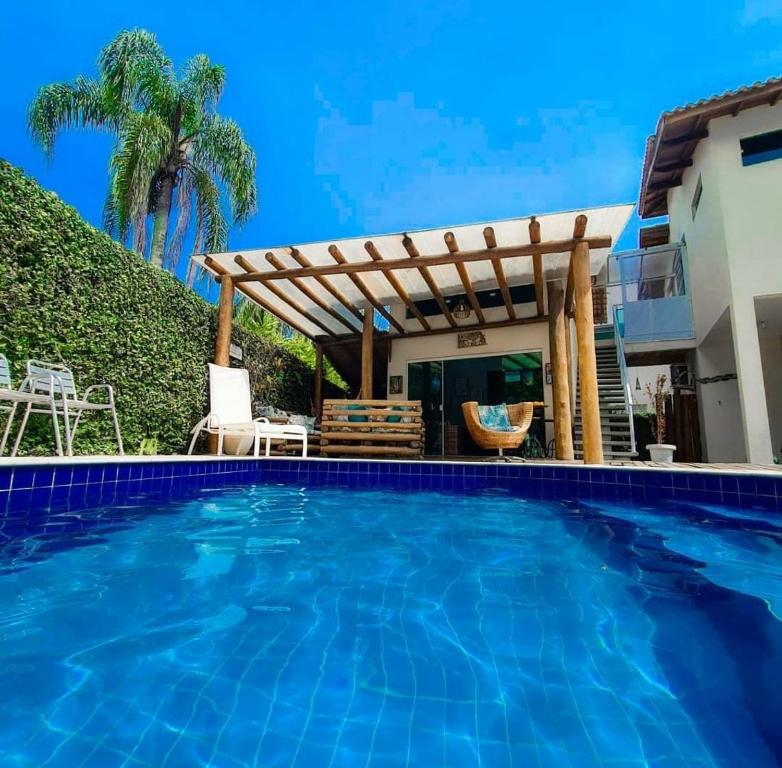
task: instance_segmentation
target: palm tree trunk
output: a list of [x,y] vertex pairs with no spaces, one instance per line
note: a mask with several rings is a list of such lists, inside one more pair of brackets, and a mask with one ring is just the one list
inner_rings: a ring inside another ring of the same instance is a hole
[[154,215],[153,233],[150,252],[150,262],[155,266],[162,268],[163,264],[163,258],[167,237],[174,185],[173,178],[168,175],[162,179]]

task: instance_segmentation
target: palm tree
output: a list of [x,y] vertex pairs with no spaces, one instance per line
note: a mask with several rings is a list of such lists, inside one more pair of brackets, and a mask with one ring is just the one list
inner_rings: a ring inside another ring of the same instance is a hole
[[[243,224],[256,209],[255,155],[236,123],[215,113],[225,82],[225,70],[201,53],[186,62],[180,78],[152,33],[137,29],[122,32],[99,53],[97,79],[79,76],[72,82],[47,84],[40,89],[29,109],[29,132],[51,158],[57,133],[61,128],[88,127],[109,131],[115,138],[110,161],[110,184],[104,210],[104,226],[126,242],[131,229],[133,248],[143,255],[147,249],[147,221],[152,216],[152,232],[149,256],[151,263],[175,270],[194,206],[196,213],[195,249],[211,251],[225,250],[228,226],[221,198],[227,197],[234,223]],[[169,229],[175,204],[176,222],[170,238]]]

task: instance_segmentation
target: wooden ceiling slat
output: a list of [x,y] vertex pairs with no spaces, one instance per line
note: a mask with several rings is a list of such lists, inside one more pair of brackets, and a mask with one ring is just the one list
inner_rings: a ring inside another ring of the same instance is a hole
[[667,139],[661,140],[661,146],[666,147],[673,147],[678,146],[692,142],[701,140],[708,137],[709,133],[707,128],[701,128],[683,134],[678,136]]
[[[348,276],[354,284],[370,304],[392,325],[401,333],[404,333],[404,328],[385,308],[376,298],[358,275],[348,271]],[[336,244],[331,244],[328,249],[330,254],[338,264],[343,266],[349,263]],[[375,264],[375,262],[370,263]]]
[[[539,323],[546,319],[535,316],[508,320],[493,321],[467,326],[471,330],[488,330],[496,328],[502,328]],[[414,338],[449,334],[455,332],[449,326],[440,328],[434,328],[429,331],[414,331],[403,334],[391,334],[381,337],[388,342],[404,338]],[[347,344],[356,344],[356,336],[342,336],[334,340],[323,340],[324,349]]]
[[[290,297],[279,286],[269,283],[264,286],[281,301],[285,303],[305,319],[322,330],[327,335],[337,337],[336,332],[312,314],[302,305]],[[247,273],[253,272],[256,268],[245,258],[241,255],[236,255],[234,261]]]
[[[429,330],[431,327],[426,319],[392,271],[386,270],[381,270],[386,279],[398,295],[400,299],[416,318],[425,330]],[[365,249],[373,260],[381,263],[382,268],[383,258],[372,241],[365,242]]]
[[[491,262],[503,299],[509,320],[515,320],[516,316],[507,281],[500,259],[496,258],[491,258]],[[488,226],[483,229],[484,240],[489,251],[493,251],[497,249],[497,244],[495,234],[492,227]]]
[[[344,294],[325,277],[316,274],[312,277],[353,315],[359,322],[363,324],[363,315],[359,309],[352,303],[348,297]],[[301,268],[308,269],[314,268],[312,264],[297,248],[291,248],[291,257],[299,264]]]
[[[250,300],[256,303],[264,309],[275,316],[307,338],[313,339],[312,334],[304,330],[302,326],[285,315],[277,309],[261,298],[252,293],[241,284],[234,283],[234,288],[245,296]],[[204,260],[205,266],[213,271],[219,276],[230,274],[229,271],[213,258],[206,256]]]
[[[441,312],[451,327],[455,328],[457,324],[450,311],[428,267],[424,266],[418,266],[418,271],[426,283]],[[411,258],[417,261],[423,260],[417,248],[411,238],[406,233],[403,238],[403,246]]]
[[[463,287],[472,308],[475,313],[479,323],[485,323],[485,318],[470,278],[466,265],[462,262],[455,265]],[[456,239],[452,232],[448,232],[443,236],[450,253],[457,253],[459,249]]]
[[[353,332],[358,332],[359,329],[351,323],[343,316],[336,311],[299,278],[291,278],[290,283],[306,296],[322,310]],[[277,270],[285,269],[285,265],[271,252],[267,252],[265,259]]]

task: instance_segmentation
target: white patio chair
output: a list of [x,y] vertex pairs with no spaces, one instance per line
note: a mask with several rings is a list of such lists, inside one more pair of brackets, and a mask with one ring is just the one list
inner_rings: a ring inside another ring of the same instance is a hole
[[[27,364],[27,385],[32,393],[50,398],[50,407],[54,409],[55,427],[57,435],[56,416],[62,415],[65,431],[66,452],[68,456],[73,456],[73,440],[83,414],[88,411],[107,411],[111,413],[119,455],[125,455],[115,405],[113,389],[109,384],[96,384],[87,387],[79,398],[73,373],[63,364],[30,360]],[[43,411],[36,410],[33,403],[28,402],[12,452],[15,456],[20,443],[30,414]],[[91,399],[94,393],[106,391],[107,401],[98,401]],[[71,416],[75,416],[72,427],[70,422]]]
[[265,455],[269,457],[272,439],[302,441],[302,456],[307,457],[307,433],[305,427],[294,425],[272,425],[266,417],[252,418],[252,402],[249,375],[246,369],[232,368],[209,364],[210,413],[196,424],[191,433],[193,436],[188,449],[188,454],[192,454],[198,436],[203,432],[216,435],[218,440],[217,451],[218,455],[223,455],[223,445],[225,436],[249,437],[253,439],[254,455],[259,457],[260,441],[266,439]]
[[[23,404],[35,410],[31,412],[49,413],[52,418],[57,454],[63,456],[62,445],[53,392],[47,395],[32,393],[30,385],[30,376],[25,378],[18,389],[14,389],[11,377],[10,366],[5,355],[0,354],[0,410],[8,413],[7,421],[0,442],[0,457],[4,453],[18,407]],[[18,440],[12,455],[16,455]]]

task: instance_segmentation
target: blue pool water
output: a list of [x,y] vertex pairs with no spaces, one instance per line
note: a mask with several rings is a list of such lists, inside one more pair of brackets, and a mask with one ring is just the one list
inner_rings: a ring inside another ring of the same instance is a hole
[[163,503],[144,500],[86,511],[68,510],[26,521],[24,531],[7,521],[0,558],[0,766],[43,766],[426,766],[665,768],[766,768],[782,761],[782,522],[776,515],[696,505],[649,508],[606,504],[526,501],[504,492],[456,493],[371,491],[258,485],[205,492],[189,500]]

